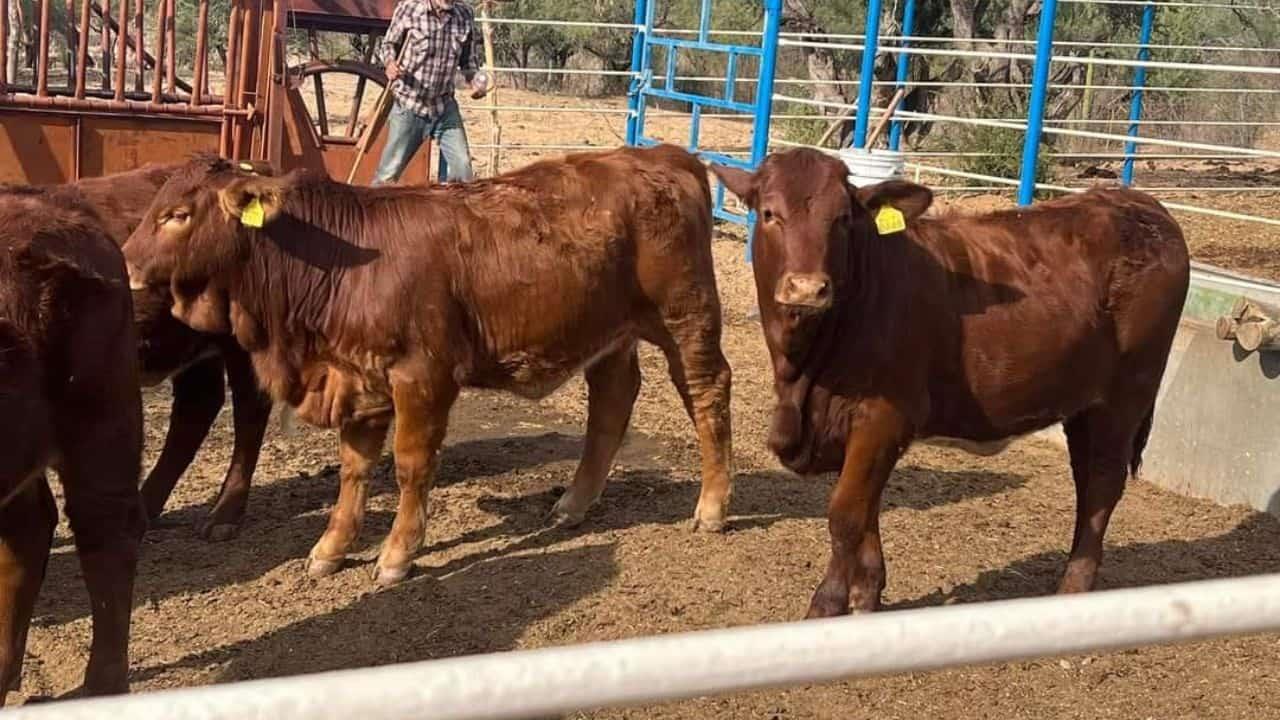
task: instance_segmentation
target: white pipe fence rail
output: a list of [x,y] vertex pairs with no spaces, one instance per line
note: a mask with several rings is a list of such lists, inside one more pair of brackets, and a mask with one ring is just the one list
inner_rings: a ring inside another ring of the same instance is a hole
[[704,696],[889,674],[1114,650],[1280,630],[1280,574],[1089,593],[878,613],[873,615],[684,633],[600,643],[457,658],[15,708],[5,712],[13,720],[407,720],[510,720],[542,717],[606,707],[649,704]]

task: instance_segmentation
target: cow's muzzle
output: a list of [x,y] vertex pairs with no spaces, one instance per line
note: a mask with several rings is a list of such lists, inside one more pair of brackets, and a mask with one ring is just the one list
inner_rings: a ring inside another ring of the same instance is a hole
[[787,273],[779,280],[775,293],[775,302],[792,310],[811,313],[819,313],[830,308],[833,301],[833,293],[831,277],[825,273]]

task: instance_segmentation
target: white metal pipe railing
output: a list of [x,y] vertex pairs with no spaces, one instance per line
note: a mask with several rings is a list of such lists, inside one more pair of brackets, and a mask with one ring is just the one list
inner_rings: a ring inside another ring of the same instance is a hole
[[[1267,66],[1216,64],[1124,59],[1068,55],[1052,55],[1052,61],[1088,65],[1089,64],[1132,68],[1143,67],[1157,69],[1175,69],[1196,71],[1270,75],[1280,75],[1280,68]],[[1028,53],[1017,53],[994,51],[885,46],[879,46],[879,51],[884,53],[951,57],[988,58],[1034,61],[1035,55]],[[865,46],[860,44],[820,43],[780,39],[778,44],[785,46],[833,49],[864,50]]]
[[[1280,158],[1280,152],[1194,142],[1096,132],[1055,127],[1043,127],[1042,133],[1121,142],[1128,142],[1237,154],[1241,156]],[[1025,122],[962,117],[932,113],[898,110],[895,115],[910,120],[925,120],[991,127],[1021,131],[1025,131],[1027,127]],[[774,100],[835,109],[852,109],[854,105],[774,94]],[[883,109],[875,108],[876,112],[883,113]]]
[[[919,174],[929,174],[995,183],[1000,185],[1015,186],[1021,184],[1018,180],[963,171],[917,163],[905,162],[905,167]],[[1160,201],[1167,209],[1275,226],[1280,226],[1280,219],[1221,210],[1164,201]],[[1076,193],[1083,192],[1089,188],[1074,187],[1045,183],[1036,183],[1034,188],[1059,192]],[[812,147],[826,153],[836,155],[836,151],[777,138],[770,138],[771,145],[790,147]]]
[[259,717],[277,720],[405,720],[430,717],[436,720],[497,720],[553,716],[596,708],[648,704],[704,696],[907,672],[1122,649],[1280,630],[1280,574],[880,613],[871,615],[673,634],[600,643],[473,656],[221,685],[20,707],[5,711],[12,720],[240,720]]

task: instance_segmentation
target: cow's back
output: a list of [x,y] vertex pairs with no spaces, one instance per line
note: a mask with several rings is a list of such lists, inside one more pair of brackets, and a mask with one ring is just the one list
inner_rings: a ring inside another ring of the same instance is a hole
[[[505,389],[532,397],[545,395],[591,360],[634,335],[637,314],[655,311],[660,299],[693,283],[715,289],[711,250],[711,203],[705,168],[683,149],[663,147],[571,155],[561,160],[541,162],[478,184],[405,190],[419,201],[420,214],[409,217],[365,206],[379,232],[360,243],[377,253],[377,259],[346,271],[332,305],[343,312],[330,314],[327,336],[361,353],[348,359],[352,365],[367,368],[424,345],[432,357],[447,358],[462,384]],[[329,188],[325,192],[358,193],[362,191]],[[326,199],[316,196],[310,204],[322,205]]]
[[1120,188],[1098,190],[1024,209],[971,217],[948,217],[922,221],[913,237],[924,251],[913,286],[914,329],[903,330],[930,360],[918,368],[923,382],[929,383],[928,426],[940,436],[962,426],[968,439],[987,440],[1020,433],[1070,417],[1107,396],[1116,377],[1133,370],[1133,363],[1161,363],[1175,332],[1189,276],[1188,251],[1179,227],[1159,203],[1140,192]]

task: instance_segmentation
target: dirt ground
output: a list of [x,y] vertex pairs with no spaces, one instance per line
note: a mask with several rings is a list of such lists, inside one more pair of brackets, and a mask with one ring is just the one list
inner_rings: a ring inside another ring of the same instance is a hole
[[[762,443],[771,399],[760,327],[746,317],[754,306],[750,270],[735,239],[720,239],[715,252],[726,316],[725,348],[735,372],[734,414],[737,468],[731,533],[715,536],[691,533],[687,526],[696,498],[697,454],[689,424],[656,351],[643,352],[644,385],[629,438],[602,499],[578,531],[544,529],[543,518],[574,471],[585,415],[585,386],[578,380],[539,404],[500,395],[468,393],[454,413],[426,545],[408,582],[376,593],[369,576],[378,541],[388,531],[396,496],[388,458],[377,471],[360,558],[332,578],[311,580],[301,562],[321,531],[336,493],[336,439],[328,432],[303,429],[292,439],[271,431],[256,478],[247,524],[237,538],[215,545],[195,538],[191,525],[213,498],[230,456],[228,412],[178,489],[162,522],[146,539],[133,616],[132,688],[142,691],[487,652],[798,619],[828,559],[824,510],[831,479],[798,480],[781,471]],[[832,684],[581,715],[593,718],[866,718],[1280,717],[1280,656],[1275,635]],[[1071,535],[1073,492],[1062,450],[1040,441],[1026,441],[990,461],[938,449],[913,449],[893,476],[883,521],[890,609],[1041,595],[1055,586]],[[1141,481],[1133,482],[1112,523],[1101,584],[1107,588],[1280,571],[1280,522],[1266,515],[1181,497]],[[62,696],[78,687],[86,657],[89,625],[86,593],[63,525],[31,633],[22,697]],[[166,424],[167,390],[147,393],[148,456],[153,460]]]

